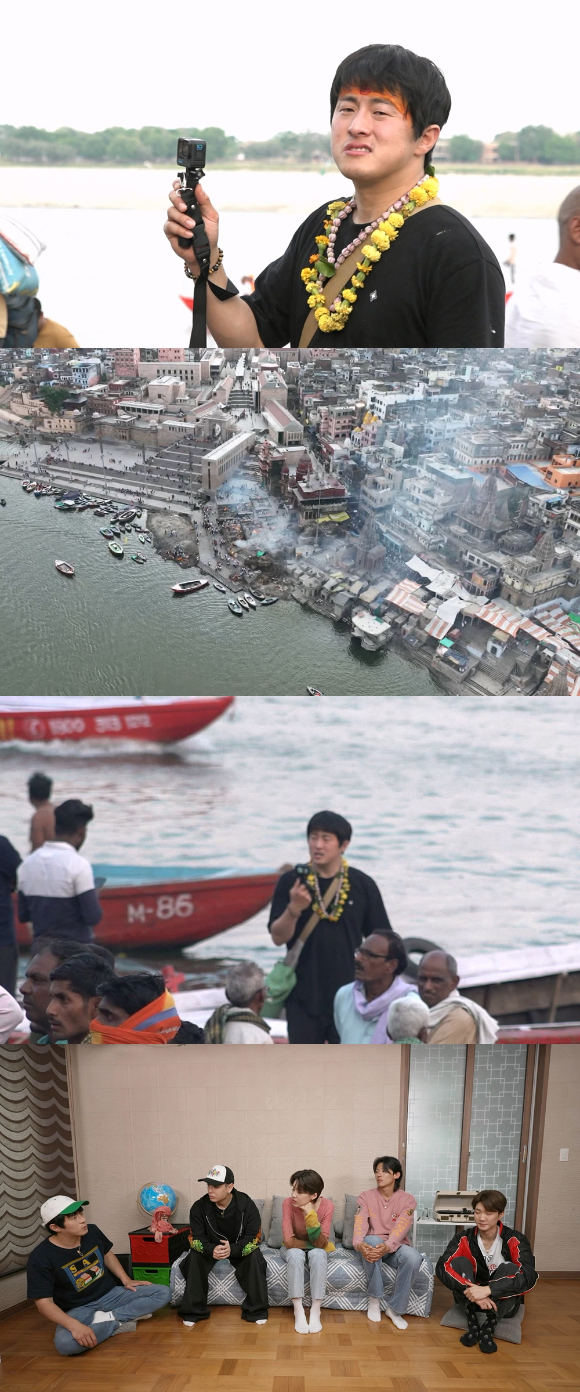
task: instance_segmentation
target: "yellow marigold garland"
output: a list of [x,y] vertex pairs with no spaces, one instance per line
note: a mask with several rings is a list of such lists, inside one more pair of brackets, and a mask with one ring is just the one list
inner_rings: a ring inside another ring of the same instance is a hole
[[306,879],[306,883],[313,895],[313,908],[320,918],[335,922],[339,919],[350,892],[350,885],[348,873],[348,864],[345,858],[341,858],[341,879],[331,905],[326,909],[324,905],[316,872],[310,867]]
[[[357,262],[357,271],[351,278],[350,287],[346,287],[329,307],[322,292],[324,283],[335,273],[335,266],[329,257],[327,249],[333,246],[340,214],[346,209],[351,212],[354,204],[339,199],[327,206],[327,219],[324,223],[325,233],[314,238],[319,251],[309,258],[309,265],[300,272],[306,290],[308,307],[313,310],[319,328],[322,332],[341,331],[344,327],[367,277],[397,236],[406,219],[417,209],[436,197],[440,184],[433,174],[429,173],[389,210],[370,234],[369,239],[361,247],[362,261]],[[349,253],[346,248],[337,264]]]

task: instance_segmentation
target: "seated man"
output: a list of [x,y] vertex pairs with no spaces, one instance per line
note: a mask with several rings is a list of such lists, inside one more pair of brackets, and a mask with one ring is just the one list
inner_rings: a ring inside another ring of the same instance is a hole
[[46,841],[24,859],[17,872],[19,922],[32,923],[34,938],[52,935],[89,943],[93,937],[93,929],[101,920],[102,912],[96,892],[91,864],[79,852],[86,839],[87,827],[94,815],[91,807],[76,799],[68,799],[55,809],[55,839]]
[[[321,1305],[326,1289],[328,1254],[336,1249],[330,1238],[330,1230],[334,1209],[333,1202],[322,1197],[324,1182],[316,1170],[304,1169],[293,1173],[290,1178],[292,1189],[291,1197],[284,1199],[282,1207],[283,1246],[280,1250],[288,1264],[288,1286],[294,1309],[296,1332],[303,1334],[320,1332],[322,1328],[320,1316]],[[307,1320],[303,1303],[305,1262],[309,1267],[311,1298],[310,1325]]]
[[154,1311],[169,1303],[170,1287],[130,1279],[112,1250],[112,1243],[97,1226],[87,1223],[82,1209],[89,1201],[77,1201],[65,1196],[55,1196],[42,1203],[40,1214],[49,1235],[30,1254],[27,1265],[27,1296],[35,1302],[40,1314],[57,1326],[54,1342],[58,1353],[71,1356],[82,1354],[115,1334],[135,1331],[137,1320],[148,1319]]
[[353,834],[350,823],[339,814],[326,810],[311,816],[307,829],[309,863],[282,874],[275,889],[270,912],[269,928],[275,945],[286,944],[298,980],[285,1001],[289,1043],[340,1043],[333,1016],[334,997],[340,987],[352,982],[354,952],[366,937],[377,931],[391,933],[391,928],[379,889],[370,876],[348,864],[344,856]]
[[261,1235],[261,1219],[257,1206],[247,1194],[234,1188],[234,1174],[228,1166],[216,1165],[198,1182],[207,1184],[207,1193],[193,1204],[190,1211],[190,1253],[182,1267],[186,1278],[185,1291],[179,1313],[185,1326],[189,1328],[210,1317],[208,1302],[208,1284],[209,1272],[217,1261],[227,1259],[234,1268],[237,1279],[245,1294],[240,1317],[247,1322],[264,1325],[268,1317],[267,1265],[259,1246]]
[[402,939],[397,935],[379,929],[365,938],[354,954],[354,981],[339,988],[334,1000],[334,1020],[341,1044],[374,1043],[391,1043],[387,1028],[387,1015],[392,1002],[411,993],[416,997],[417,989],[413,983],[403,980],[401,975],[407,966],[407,956]]
[[[492,1353],[498,1350],[493,1335],[498,1321],[515,1315],[521,1304],[524,1293],[532,1289],[538,1280],[532,1252],[526,1236],[502,1223],[507,1202],[506,1196],[496,1189],[479,1191],[474,1200],[474,1214],[477,1226],[454,1236],[436,1264],[436,1274],[440,1281],[452,1290],[455,1303],[467,1316],[467,1332],[459,1338],[462,1345],[471,1347],[478,1343],[482,1353]],[[486,1316],[481,1324],[478,1319],[479,1310]]]
[[[166,988],[163,976],[157,973],[141,972],[119,976],[102,983],[102,990],[94,1018],[91,1022],[91,1044],[133,1044],[152,1045],[179,1042],[204,1042],[202,1033],[196,1026],[188,1025],[185,1031],[187,1038],[178,1038],[184,1028],[178,1014],[173,997]],[[188,1038],[193,1030],[193,1039]]]
[[88,951],[76,955],[51,972],[50,1000],[46,1012],[49,1025],[49,1043],[83,1043],[89,1034],[92,1019],[103,992],[115,978],[104,975],[103,957]]
[[230,1004],[219,1006],[207,1022],[204,1031],[205,1042],[211,1044],[273,1044],[269,1026],[259,1014],[266,998],[264,975],[260,967],[252,962],[239,962],[227,972],[225,984],[225,993]]
[[392,1155],[375,1158],[373,1168],[377,1188],[360,1193],[354,1222],[353,1245],[361,1256],[369,1294],[367,1314],[370,1321],[379,1322],[381,1317],[380,1302],[384,1291],[381,1268],[382,1261],[396,1270],[395,1284],[385,1308],[386,1313],[398,1330],[407,1329],[407,1322],[401,1317],[407,1311],[411,1289],[423,1257],[410,1243],[407,1235],[412,1225],[416,1202],[413,1196],[400,1189],[402,1170],[400,1162]]
[[427,1006],[420,999],[417,994],[410,994],[393,1002],[389,1009],[387,1020],[387,1033],[393,1043],[406,1044],[427,1043],[429,1011]]
[[[51,1022],[47,1017],[47,1011],[51,998],[51,972],[74,956],[87,951],[87,945],[72,940],[46,937],[36,940],[34,953],[29,962],[20,990],[26,1016],[30,1024],[29,1042],[47,1045],[50,1041]],[[115,961],[113,954],[103,946],[90,944],[90,956],[98,957],[101,963],[101,976],[114,973]]]
[[429,1044],[470,1043],[495,1043],[498,1031],[498,1024],[483,1007],[467,997],[461,995],[457,989],[459,982],[456,959],[441,950],[432,950],[423,956],[419,965],[417,979],[419,995],[429,1008]]

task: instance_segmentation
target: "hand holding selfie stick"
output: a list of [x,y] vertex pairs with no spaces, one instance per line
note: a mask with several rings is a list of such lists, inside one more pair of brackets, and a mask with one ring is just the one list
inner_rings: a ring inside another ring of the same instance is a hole
[[177,163],[182,167],[177,171],[181,182],[181,196],[187,208],[188,215],[196,223],[189,237],[178,236],[178,245],[183,249],[193,249],[199,266],[199,274],[196,280],[193,308],[192,327],[189,348],[206,347],[206,325],[207,279],[210,270],[211,250],[202,215],[196,197],[197,186],[204,174],[206,143],[202,141],[178,138]]

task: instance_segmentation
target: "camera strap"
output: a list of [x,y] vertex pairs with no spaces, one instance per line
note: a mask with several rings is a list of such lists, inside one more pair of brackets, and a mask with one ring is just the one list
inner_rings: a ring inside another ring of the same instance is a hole
[[206,336],[207,277],[209,272],[211,254],[209,241],[199,206],[196,200],[189,209],[190,216],[194,219],[195,224],[192,235],[193,248],[201,272],[195,283],[193,302],[192,324],[189,348],[206,347]]

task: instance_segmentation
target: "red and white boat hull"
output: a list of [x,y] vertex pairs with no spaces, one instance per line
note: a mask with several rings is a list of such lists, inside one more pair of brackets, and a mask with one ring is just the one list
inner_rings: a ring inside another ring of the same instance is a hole
[[195,734],[223,714],[235,698],[226,697],[175,698],[86,698],[55,699],[39,698],[3,699],[0,703],[0,742],[19,740],[35,742],[65,739],[76,740],[106,738],[119,738],[168,743],[185,739]]

